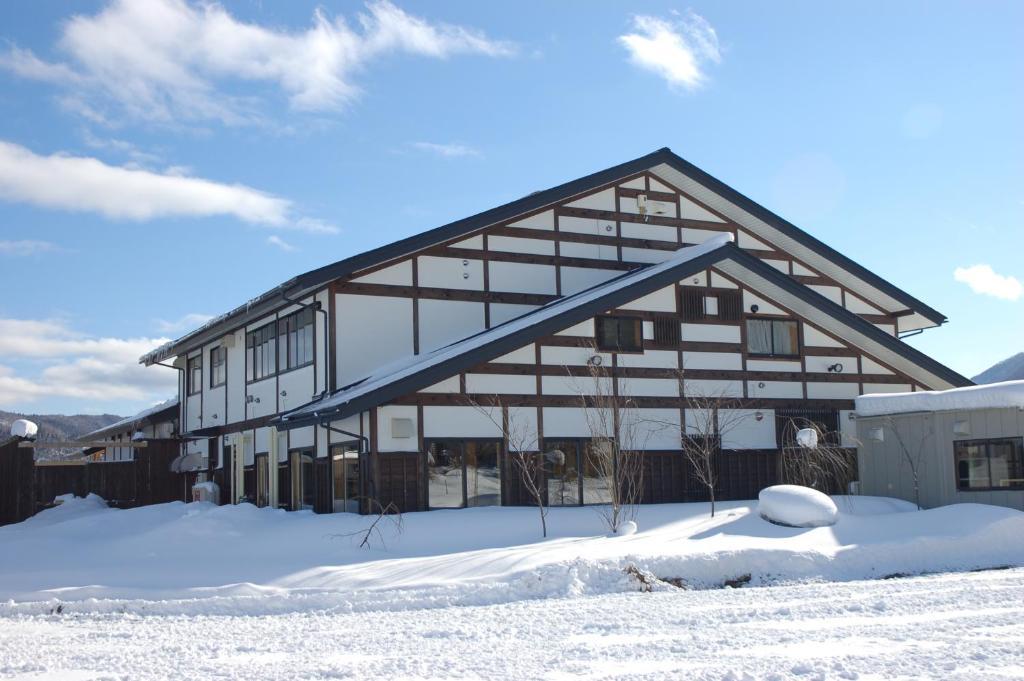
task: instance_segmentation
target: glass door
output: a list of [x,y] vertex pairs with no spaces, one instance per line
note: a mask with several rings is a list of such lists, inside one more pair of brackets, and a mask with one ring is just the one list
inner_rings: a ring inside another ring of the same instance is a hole
[[359,513],[359,449],[357,443],[351,442],[332,446],[333,507],[334,512],[342,512]]

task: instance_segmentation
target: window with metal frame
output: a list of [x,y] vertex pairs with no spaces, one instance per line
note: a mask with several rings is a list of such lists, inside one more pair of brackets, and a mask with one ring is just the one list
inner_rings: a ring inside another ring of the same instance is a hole
[[296,312],[283,317],[278,320],[278,328],[279,334],[277,344],[279,355],[278,365],[281,372],[312,364],[314,360],[314,311],[310,306]]
[[800,353],[798,321],[793,320],[762,318],[748,318],[746,322],[747,340],[747,349],[749,354],[754,355],[777,357],[798,357]]
[[610,352],[643,352],[643,339],[642,320],[636,317],[614,316],[596,317],[595,329],[596,345],[598,350]]
[[276,322],[271,322],[246,334],[246,375],[247,381],[256,381],[273,375],[277,372],[276,359]]
[[210,352],[210,387],[215,388],[225,384],[226,380],[227,349],[222,346],[214,347]]
[[959,490],[966,491],[1013,489],[1024,489],[1024,438],[1016,437],[954,442],[954,453],[957,475],[957,485]]
[[200,354],[187,360],[187,370],[186,374],[187,384],[187,394],[192,395],[201,392],[202,388],[202,355]]

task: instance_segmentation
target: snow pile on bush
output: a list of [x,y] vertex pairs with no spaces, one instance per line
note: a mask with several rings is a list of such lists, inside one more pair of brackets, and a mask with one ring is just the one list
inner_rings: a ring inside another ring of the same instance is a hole
[[816,430],[812,428],[805,428],[799,430],[796,435],[797,444],[801,447],[807,449],[816,449],[818,444],[818,434]]
[[831,526],[835,524],[838,516],[837,506],[829,496],[811,488],[795,485],[776,485],[764,489],[759,493],[758,512],[765,520],[779,525],[802,528]]
[[17,437],[29,439],[35,438],[38,432],[38,426],[34,422],[24,419],[17,419],[11,425],[11,434],[13,437]]

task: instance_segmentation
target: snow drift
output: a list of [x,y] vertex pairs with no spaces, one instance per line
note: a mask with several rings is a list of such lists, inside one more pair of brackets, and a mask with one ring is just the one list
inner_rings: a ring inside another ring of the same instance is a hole
[[591,508],[552,508],[549,515],[550,539],[540,542],[535,508],[486,508],[404,514],[401,534],[388,525],[372,550],[360,549],[357,535],[373,519],[349,514],[315,515],[311,513],[181,502],[125,510],[109,509],[97,498],[69,500],[22,523],[0,528],[0,614],[48,612],[60,602],[65,612],[135,612],[177,614],[255,614],[319,610],[366,611],[503,603],[526,599],[588,595],[638,590],[639,584],[627,569],[663,580],[658,588],[716,588],[743,581],[753,586],[812,581],[844,581],[887,576],[1024,565],[1024,512],[970,503],[919,512],[903,501],[866,497],[837,497],[838,516],[832,527],[793,528],[774,525],[760,518],[751,502],[723,502],[712,519],[707,504],[646,505],[639,510],[639,532],[626,536],[606,537],[599,515]]
[[36,423],[26,419],[17,419],[11,424],[10,431],[11,436],[29,439],[35,438],[38,432],[38,427]]
[[770,522],[780,525],[799,528],[834,526],[838,516],[838,508],[830,497],[814,489],[796,485],[777,485],[760,490],[757,508],[759,515]]

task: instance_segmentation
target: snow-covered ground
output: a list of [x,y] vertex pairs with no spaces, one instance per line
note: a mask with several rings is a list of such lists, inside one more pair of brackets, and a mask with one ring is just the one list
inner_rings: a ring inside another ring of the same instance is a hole
[[[988,506],[962,505],[924,511],[888,498],[836,498],[839,518],[833,527],[788,528],[760,519],[752,502],[723,502],[712,519],[705,504],[642,506],[636,535],[607,537],[594,508],[551,509],[551,538],[540,542],[536,509],[485,508],[404,515],[401,534],[387,522],[373,549],[358,548],[359,533],[373,518],[177,503],[127,510],[108,509],[97,499],[75,499],[17,525],[0,528],[0,677],[24,679],[175,678],[732,678],[1005,678],[1024,669],[1024,570],[964,571],[1024,564],[1024,512]],[[767,588],[720,588],[730,581]],[[958,573],[906,578],[910,575],[950,571]],[[649,594],[632,572],[654,586]]]
[[1019,679],[1024,675],[1024,570],[1009,570],[863,582],[821,583],[765,588],[618,594],[522,601],[487,606],[352,613],[325,611],[256,616],[142,616],[131,614],[0,616],[0,677],[29,681],[81,681],[107,679],[550,679],[649,679],[736,680],[929,679],[948,681]]

